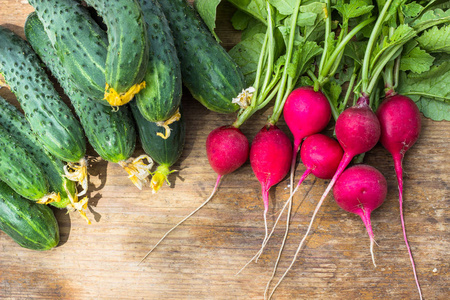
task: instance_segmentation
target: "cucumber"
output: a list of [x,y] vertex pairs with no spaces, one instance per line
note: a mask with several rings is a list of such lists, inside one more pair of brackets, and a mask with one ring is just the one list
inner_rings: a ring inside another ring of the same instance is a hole
[[156,0],[139,0],[147,26],[147,31],[149,42],[149,60],[146,74],[144,79],[146,83],[147,87],[136,95],[136,99],[137,105],[142,115],[148,120],[154,122],[160,122],[165,121],[171,117],[176,111],[181,101],[182,91],[182,86],[180,64],[176,51],[173,38],[167,20],[164,15],[159,4]]
[[78,162],[84,158],[86,151],[86,144],[84,135],[81,126],[69,108],[63,101],[55,89],[44,70],[41,66],[41,62],[36,54],[24,40],[7,28],[0,26],[0,72],[11,89],[16,96],[34,133],[47,150],[57,157],[68,162]]
[[238,110],[239,106],[231,102],[245,87],[243,74],[240,69],[221,45],[214,38],[195,10],[188,4],[186,0],[165,0],[160,2],[162,8],[165,15],[169,22],[173,35],[178,56],[180,60],[183,83],[189,90],[193,97],[210,110],[221,113],[230,113]]
[[49,207],[35,203],[23,198],[12,190],[6,183],[0,181],[0,229],[10,236],[16,243],[25,248],[42,251],[52,249],[58,245],[60,237],[58,224],[53,212]]
[[71,204],[70,199],[77,199],[75,183],[66,177],[64,171],[64,163],[46,150],[42,146],[35,135],[31,131],[30,125],[26,120],[24,115],[15,107],[0,96],[0,125],[6,130],[8,134],[14,137],[27,152],[31,154],[42,170],[49,183],[49,191],[59,194],[60,201],[54,202],[50,202],[50,205],[60,208],[64,208]]
[[158,132],[161,136],[165,130],[153,122],[146,120],[140,112],[134,100],[130,105],[137,125],[140,141],[143,149],[153,160],[159,164],[156,170],[152,175],[151,185],[153,192],[157,192],[164,182],[170,183],[167,178],[172,171],[170,171],[170,167],[178,160],[182,153],[185,141],[185,121],[182,112],[180,120],[169,125],[171,131],[170,135],[167,139],[163,139],[158,136]]
[[107,54],[108,41],[106,33],[97,25],[90,15],[87,9],[75,0],[48,0],[44,1],[31,0],[27,1],[33,6],[39,18],[44,25],[51,42],[55,49],[68,76],[83,93],[90,99],[109,105],[104,99],[105,86],[106,82],[105,73],[105,66]]
[[85,0],[87,4],[95,8],[97,12],[103,20],[107,27],[108,46],[107,51],[105,75],[106,76],[105,99],[113,106],[119,106],[128,103],[146,85],[143,81],[146,72],[149,59],[149,48],[146,25],[138,0],[117,0],[113,1],[103,0]]
[[86,100],[83,93],[69,80],[61,63],[51,43],[42,23],[33,11],[27,18],[24,28],[26,37],[30,44],[58,81],[69,98],[73,106],[83,128],[89,142],[96,152],[104,159],[116,163],[128,159],[132,154],[135,148],[136,137],[136,133],[131,114],[127,106],[122,107],[116,112],[109,107],[101,104],[99,102]]
[[32,155],[28,153],[16,139],[12,136],[0,125],[0,180],[4,181],[15,191],[23,197],[31,200],[38,201],[48,194],[48,182],[42,170],[37,163]]

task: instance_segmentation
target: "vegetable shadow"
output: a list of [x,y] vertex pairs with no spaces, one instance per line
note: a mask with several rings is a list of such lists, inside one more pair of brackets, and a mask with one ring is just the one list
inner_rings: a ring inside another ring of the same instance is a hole
[[58,224],[59,229],[60,239],[59,243],[57,247],[59,247],[65,244],[69,239],[70,234],[71,230],[71,221],[70,216],[67,210],[68,209],[60,209],[53,207],[51,207],[52,211],[53,211]]
[[[98,192],[103,189],[106,184],[107,176],[107,168],[108,162],[100,158],[89,158],[89,166],[88,171],[90,177],[97,177],[100,183],[97,187],[89,180],[87,195],[89,199],[88,204],[88,208],[90,212],[94,217],[94,222],[99,222],[102,216],[93,208],[97,207],[98,203],[102,197],[102,194]],[[92,196],[93,192],[96,192],[95,195]]]

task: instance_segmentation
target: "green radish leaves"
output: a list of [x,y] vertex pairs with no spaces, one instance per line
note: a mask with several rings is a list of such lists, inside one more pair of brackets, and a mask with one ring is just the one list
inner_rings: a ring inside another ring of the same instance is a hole
[[424,32],[417,40],[421,47],[428,52],[444,52],[450,54],[450,26],[449,25],[439,28],[435,26]]
[[220,40],[219,39],[215,32],[216,22],[216,13],[217,7],[221,1],[222,0],[196,0],[195,3],[195,8],[198,12],[204,21],[207,26],[210,30],[216,39],[216,40]]
[[368,13],[371,12],[374,7],[373,5],[370,5],[371,1],[361,0],[351,1],[350,3],[346,3],[345,4],[343,0],[338,0],[337,4],[334,7],[339,13],[343,18],[344,20],[359,17]]
[[400,73],[400,79],[397,91],[398,92],[409,97],[414,100],[426,117],[439,121],[444,120],[450,121],[450,55],[443,55],[435,61],[433,66],[428,71],[418,74],[403,72]]
[[240,67],[244,75],[246,86],[251,86],[255,80],[258,63],[260,52],[259,50],[262,48],[264,40],[264,33],[258,33],[248,38],[247,38],[239,43],[229,51],[229,54]]
[[408,52],[404,52],[401,59],[400,64],[400,70],[405,71],[411,71],[415,73],[420,74],[429,70],[433,64],[435,58],[424,50],[418,47],[414,47]]

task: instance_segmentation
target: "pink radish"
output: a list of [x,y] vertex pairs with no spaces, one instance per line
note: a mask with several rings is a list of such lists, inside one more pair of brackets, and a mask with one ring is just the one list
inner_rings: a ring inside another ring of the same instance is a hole
[[[335,173],[343,156],[343,150],[339,143],[334,139],[323,134],[314,134],[305,139],[301,148],[300,155],[302,161],[306,168],[305,174],[307,173],[311,173],[315,176],[322,179],[331,179]],[[300,180],[298,184],[299,185],[303,182]]]
[[376,115],[369,106],[369,98],[363,94],[358,100],[356,105],[344,110],[339,116],[336,122],[335,128],[336,136],[340,144],[344,151],[344,154],[340,162],[337,170],[317,205],[314,211],[309,225],[305,234],[298,247],[291,263],[272,291],[269,297],[270,298],[293,265],[311,229],[315,218],[323,202],[330,191],[341,174],[351,161],[354,156],[364,153],[372,149],[377,143],[380,137],[380,125]]
[[379,207],[385,200],[387,193],[387,183],[385,177],[374,167],[367,165],[356,165],[345,170],[337,180],[333,190],[333,195],[336,202],[340,207],[346,211],[359,215],[363,221],[370,239],[370,250],[372,257],[373,264],[376,266],[373,250],[374,242],[374,235],[372,229],[370,217],[372,211]]
[[402,163],[405,153],[418,139],[421,129],[421,116],[419,110],[414,102],[408,97],[398,94],[386,98],[381,104],[377,110],[377,114],[381,127],[381,136],[380,140],[382,145],[391,153],[394,161],[395,170],[398,182],[399,194],[399,199],[401,223],[404,239],[409,255],[413,270],[415,281],[422,300],[422,295],[416,272],[415,265],[407,237],[403,213],[403,174]]
[[292,147],[291,142],[285,133],[275,125],[270,124],[263,127],[256,135],[252,143],[250,151],[250,162],[254,173],[261,184],[264,207],[265,236],[264,241],[267,239],[268,235],[267,220],[267,216],[269,204],[269,189],[281,181],[287,174],[289,170],[292,153]]
[[248,158],[249,152],[249,141],[240,129],[230,126],[223,126],[213,130],[208,136],[206,142],[206,150],[209,163],[212,168],[220,177],[233,172],[245,163]]
[[212,168],[218,175],[214,188],[210,196],[198,207],[168,231],[152,248],[141,261],[141,262],[163,241],[166,236],[209,202],[217,191],[222,176],[231,173],[240,167],[247,161],[249,153],[249,144],[248,140],[241,130],[232,126],[222,126],[211,131],[206,140],[206,149],[208,160]]
[[319,91],[316,93],[312,87],[307,86],[298,88],[292,91],[287,98],[283,110],[283,116],[285,121],[294,137],[294,154],[298,153],[302,140],[306,137],[312,134],[317,133],[323,130],[329,122],[331,117],[331,108],[327,99],[323,93]]
[[287,98],[283,110],[283,116],[285,121],[294,137],[294,145],[291,164],[291,184],[292,186],[297,154],[303,139],[313,134],[321,132],[328,124],[331,118],[331,108],[328,100],[322,92],[318,91],[314,91],[313,87],[306,86],[298,88],[292,91]]

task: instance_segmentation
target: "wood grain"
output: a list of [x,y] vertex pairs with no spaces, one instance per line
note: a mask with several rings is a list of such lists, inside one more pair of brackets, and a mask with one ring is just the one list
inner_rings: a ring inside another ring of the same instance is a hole
[[[217,194],[209,204],[171,234],[141,265],[137,263],[163,234],[208,197],[212,190],[217,175],[208,166],[204,145],[207,134],[218,126],[231,123],[233,116],[208,112],[185,91],[183,101],[186,107],[187,133],[185,150],[171,177],[172,187],[165,186],[155,195],[147,188],[141,192],[132,184],[119,166],[102,160],[90,150],[89,218],[94,222],[88,226],[78,215],[55,209],[61,232],[61,244],[49,252],[34,252],[17,246],[6,234],[0,232],[0,299],[261,299],[267,281],[270,277],[283,233],[281,225],[258,262],[251,264],[239,275],[234,275],[259,249],[264,233],[260,187],[248,163],[231,175],[225,177]],[[366,162],[378,168],[387,178],[389,191],[385,203],[373,213],[373,225],[376,239],[375,256],[379,267],[373,268],[369,251],[369,240],[359,217],[344,212],[329,197],[325,202],[300,257],[275,294],[275,299],[418,299],[408,256],[403,242],[398,207],[398,196],[392,160],[382,146],[376,146],[366,157]],[[449,170],[450,122],[434,122],[423,117],[423,130],[420,139],[405,157],[404,212],[409,239],[425,299],[448,299],[449,292]],[[312,212],[328,182],[310,176],[294,198],[294,213],[289,238],[275,280],[289,264],[296,248],[304,233]],[[26,1],[0,0],[0,25],[8,27],[23,36],[23,27],[27,14],[33,10]],[[270,226],[288,196],[288,181],[284,180],[271,190]],[[225,5],[218,32],[228,49],[239,39],[226,21],[233,9]],[[269,112],[263,111],[253,116],[241,129],[251,139],[263,125]],[[0,95],[13,102],[15,97],[3,87]],[[303,166],[298,166],[297,173],[303,172]],[[281,121],[280,128],[287,129]],[[138,148],[135,154],[143,153]]]

